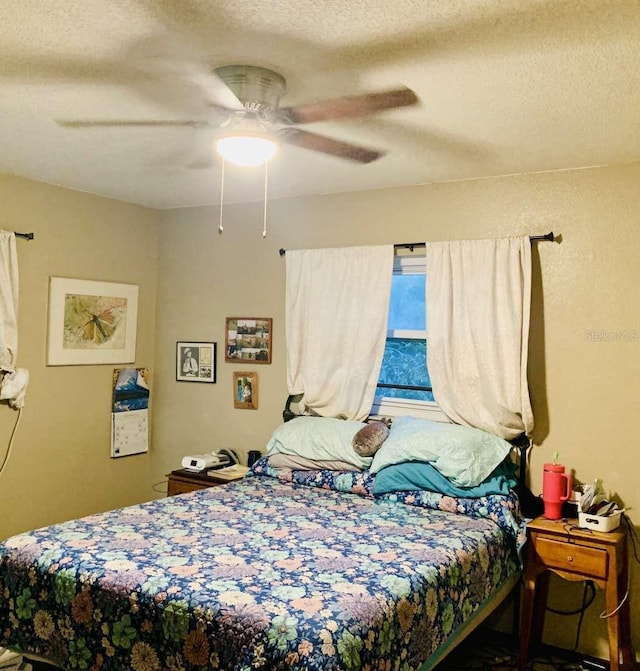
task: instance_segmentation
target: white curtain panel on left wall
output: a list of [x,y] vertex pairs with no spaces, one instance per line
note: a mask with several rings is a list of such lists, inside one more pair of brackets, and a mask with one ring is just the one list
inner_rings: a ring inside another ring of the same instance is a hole
[[18,330],[17,316],[18,312],[18,293],[19,287],[18,264],[15,236],[13,232],[0,230],[0,370],[13,371],[17,362]]

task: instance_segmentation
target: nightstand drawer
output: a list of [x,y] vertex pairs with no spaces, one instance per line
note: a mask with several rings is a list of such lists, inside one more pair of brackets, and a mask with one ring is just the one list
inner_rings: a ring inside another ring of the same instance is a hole
[[167,496],[171,496],[190,492],[202,489],[219,486],[230,482],[243,479],[249,468],[237,464],[218,471],[213,470],[196,472],[185,469],[181,469],[175,470],[168,474]]
[[193,482],[189,482],[175,479],[169,479],[167,495],[170,496],[186,493],[213,486],[217,483],[211,483],[210,485]]
[[608,555],[605,550],[556,541],[550,539],[538,537],[535,543],[535,549],[539,558],[547,567],[580,574],[585,574],[590,577],[603,579],[607,577]]

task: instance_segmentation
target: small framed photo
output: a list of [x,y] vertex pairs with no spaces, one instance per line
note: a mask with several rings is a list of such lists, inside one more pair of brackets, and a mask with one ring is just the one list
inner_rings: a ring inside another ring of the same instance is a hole
[[270,364],[272,357],[272,318],[243,318],[234,317],[226,319],[225,362],[235,362],[263,364]]
[[234,408],[241,409],[258,409],[258,374],[255,372],[239,372],[235,371],[233,375]]
[[182,342],[178,341],[176,345],[176,381],[216,383],[216,358],[217,344],[214,342]]

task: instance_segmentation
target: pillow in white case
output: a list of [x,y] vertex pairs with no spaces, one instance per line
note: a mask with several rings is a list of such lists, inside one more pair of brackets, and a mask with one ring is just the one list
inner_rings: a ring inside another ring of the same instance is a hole
[[372,461],[371,457],[363,457],[356,453],[352,446],[353,437],[365,424],[361,422],[320,417],[300,417],[291,420],[277,427],[267,445],[267,456],[277,453],[299,456],[316,461],[343,461],[354,465],[360,470],[364,470],[369,467]]
[[374,456],[370,471],[375,473],[387,466],[411,461],[431,463],[439,472],[459,487],[475,487],[485,480],[510,452],[512,445],[504,439],[479,429],[407,416],[401,416],[394,419],[389,436]]

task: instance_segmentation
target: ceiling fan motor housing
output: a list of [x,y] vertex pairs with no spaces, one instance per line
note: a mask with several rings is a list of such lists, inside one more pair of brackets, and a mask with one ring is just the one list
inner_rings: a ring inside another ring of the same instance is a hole
[[274,108],[278,107],[279,102],[286,90],[286,81],[282,76],[271,70],[257,66],[245,65],[230,65],[221,67],[215,69],[216,74],[220,77],[236,96],[245,106]]

